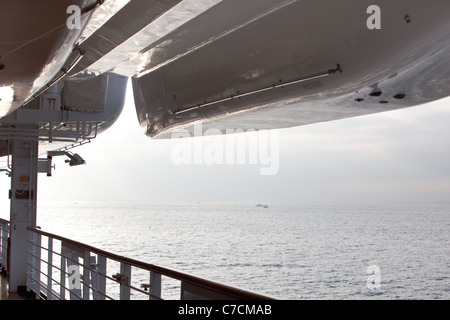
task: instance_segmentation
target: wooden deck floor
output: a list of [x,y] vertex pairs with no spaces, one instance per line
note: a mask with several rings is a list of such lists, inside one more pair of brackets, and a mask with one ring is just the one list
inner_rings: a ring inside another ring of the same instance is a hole
[[23,300],[18,293],[9,293],[8,290],[8,282],[6,278],[0,275],[0,300]]

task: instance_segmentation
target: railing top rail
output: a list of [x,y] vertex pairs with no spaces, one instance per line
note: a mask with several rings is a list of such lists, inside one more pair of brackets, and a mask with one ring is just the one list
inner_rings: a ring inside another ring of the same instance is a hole
[[10,222],[8,220],[2,219],[0,217],[0,223],[3,224],[9,224]]
[[177,280],[203,287],[216,292],[225,294],[231,298],[242,300],[271,300],[272,298],[267,296],[219,283],[187,274],[178,271],[147,263],[110,252],[70,239],[57,235],[43,231],[34,227],[29,227],[28,230],[47,237],[53,238],[68,244],[100,255],[116,261],[125,263],[129,265],[170,277]]

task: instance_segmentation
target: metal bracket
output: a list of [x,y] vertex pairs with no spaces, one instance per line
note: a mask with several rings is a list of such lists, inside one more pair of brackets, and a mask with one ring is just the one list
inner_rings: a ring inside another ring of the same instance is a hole
[[52,169],[55,169],[55,165],[52,165],[52,158],[50,157],[46,158],[38,158],[37,168],[37,172],[40,173],[47,173],[47,176],[51,176],[52,174]]
[[143,291],[148,291],[151,287],[151,285],[149,284],[142,284],[139,286],[145,290]]
[[113,275],[112,274],[112,278],[113,278],[117,281],[122,284],[128,284],[128,276],[127,276],[123,274],[117,273]]
[[82,157],[77,154],[74,154],[68,151],[49,151],[48,153],[48,157],[46,158],[38,158],[37,168],[37,172],[40,173],[47,173],[47,176],[52,176],[52,169],[55,169],[55,165],[52,165],[52,160],[53,156],[61,156],[65,155],[65,156],[69,157],[69,160],[65,160],[66,163],[69,163],[70,166],[76,166],[86,164],[86,162]]

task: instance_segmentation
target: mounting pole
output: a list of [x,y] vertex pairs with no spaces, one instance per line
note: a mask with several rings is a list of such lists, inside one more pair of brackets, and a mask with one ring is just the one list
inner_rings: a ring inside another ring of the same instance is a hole
[[10,247],[9,274],[10,292],[17,292],[26,288],[27,276],[27,247],[28,234],[27,227],[36,227],[36,222],[38,159],[38,140],[36,135],[36,139],[29,140],[15,139],[10,140],[12,155],[11,183],[10,198]]

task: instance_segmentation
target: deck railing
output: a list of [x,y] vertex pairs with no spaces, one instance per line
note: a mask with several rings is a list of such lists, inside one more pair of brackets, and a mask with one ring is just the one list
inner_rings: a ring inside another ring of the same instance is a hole
[[5,270],[7,269],[7,262],[8,258],[7,254],[8,248],[8,243],[10,227],[9,221],[2,219],[0,219],[0,269]]
[[[50,300],[57,299],[84,300],[130,300],[223,299],[254,300],[267,300],[269,297],[197,277],[180,272],[111,253],[94,247],[34,228],[28,228],[29,233],[28,246],[27,277],[27,288],[36,294],[37,298]],[[7,243],[4,238],[8,236],[9,222],[0,219],[2,251],[1,259],[2,267],[6,257]]]

